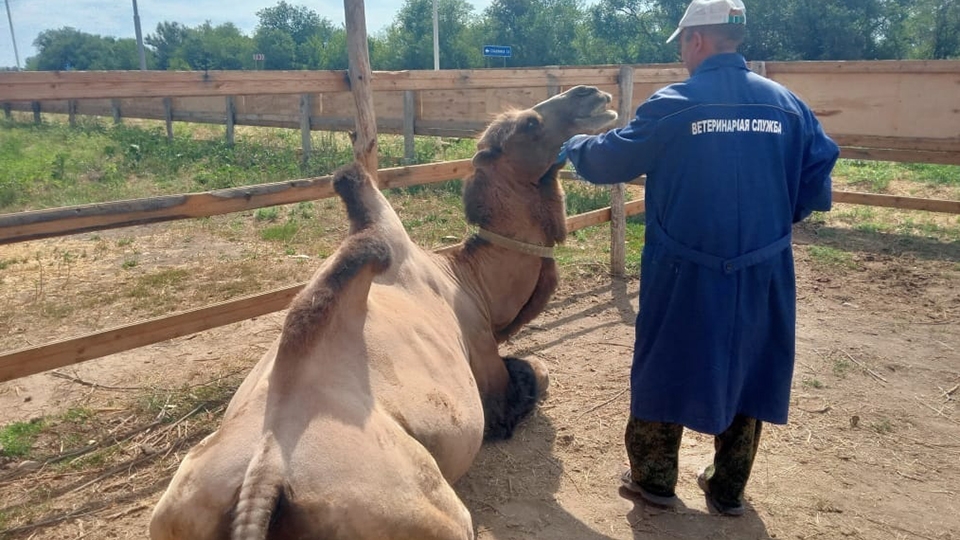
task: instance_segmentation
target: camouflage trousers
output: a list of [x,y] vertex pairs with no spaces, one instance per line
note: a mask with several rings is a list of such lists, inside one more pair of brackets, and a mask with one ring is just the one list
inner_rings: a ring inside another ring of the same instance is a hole
[[[674,495],[678,474],[678,455],[684,426],[679,424],[645,421],[630,415],[625,432],[625,444],[630,463],[633,480],[646,490],[657,495],[668,496]],[[740,505],[754,461],[760,440],[762,421],[737,414],[730,427],[714,438],[715,451],[713,464],[708,467],[705,472],[711,495],[722,504],[732,506]]]

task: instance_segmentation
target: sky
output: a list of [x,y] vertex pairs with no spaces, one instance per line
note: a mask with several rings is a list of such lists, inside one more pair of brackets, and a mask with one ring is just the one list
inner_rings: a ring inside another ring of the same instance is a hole
[[[124,38],[135,38],[132,0],[6,0],[9,4],[21,67],[25,65],[25,59],[37,53],[32,44],[40,31],[70,26],[89,33]],[[251,35],[257,23],[256,11],[276,5],[279,0],[137,0],[143,36],[153,33],[158,23],[165,21],[179,22],[189,26],[196,26],[209,19],[214,25],[233,21],[246,35]],[[368,34],[373,33],[389,25],[402,5],[402,0],[364,0]],[[287,0],[290,4],[306,6],[338,25],[344,22],[344,9],[342,0]],[[11,34],[5,10],[0,6],[4,12],[0,29],[0,66],[15,66],[16,62]],[[492,0],[468,0],[479,14]]]

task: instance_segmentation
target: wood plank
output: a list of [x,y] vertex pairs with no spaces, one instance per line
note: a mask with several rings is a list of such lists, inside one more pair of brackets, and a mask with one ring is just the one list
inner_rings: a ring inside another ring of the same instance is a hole
[[[625,274],[625,259],[626,217],[624,212],[625,196],[625,186],[621,183],[610,186],[611,197],[610,274],[619,278]],[[635,70],[630,66],[622,66],[619,75],[619,83],[618,126],[622,127],[628,124],[633,115],[633,95]]]
[[[409,90],[404,91],[403,118],[404,155],[404,162],[407,166],[415,161],[415,134],[416,110],[416,92]],[[380,131],[380,125],[377,130]]]
[[399,188],[465,178],[473,172],[472,159],[463,159],[427,165],[417,165],[385,169],[380,169],[379,180],[381,189]]
[[0,383],[53,369],[66,366],[221,326],[284,309],[305,284],[300,284],[271,292],[220,303],[173,315],[118,327],[76,338],[63,340],[36,347],[24,349],[0,356]]
[[[331,175],[297,180],[225,189],[193,194],[182,194],[32,211],[0,215],[0,245],[49,237],[189,218],[204,217],[329,197],[334,195]],[[423,183],[437,182],[461,178],[473,171],[470,159],[449,162],[384,169],[379,172],[385,187],[401,187]]]
[[77,105],[77,100],[68,100],[68,124],[72,127],[76,127]]
[[164,117],[167,140],[173,140],[174,135],[173,128],[173,122],[174,114],[172,106],[172,98],[167,97],[163,98]]
[[348,61],[348,82],[353,95],[356,108],[356,127],[352,137],[355,160],[370,174],[374,181],[378,183],[378,150],[376,112],[373,99],[372,77],[363,0],[344,0],[345,20],[347,35]]
[[301,94],[300,99],[300,116],[299,120],[301,135],[301,165],[305,167],[309,161],[312,150],[311,118],[310,114],[312,106],[312,94]]
[[235,141],[235,120],[236,113],[235,100],[235,96],[228,96],[225,98],[226,114],[226,129],[225,131],[226,141],[229,146],[233,146]]
[[857,147],[877,149],[891,149],[936,152],[955,152],[960,153],[960,137],[954,138],[933,138],[878,136],[862,134],[831,133],[830,136],[839,146]]
[[825,74],[834,73],[916,73],[920,74],[931,73],[960,73],[960,60],[873,60],[869,61],[804,61],[782,62],[765,62],[765,66],[768,77],[775,79],[778,74],[797,73]]
[[[226,71],[180,72],[168,71],[0,72],[0,90],[5,100],[18,101],[61,99],[208,96],[350,92],[344,70],[324,71]],[[431,90],[477,88],[510,88],[545,87],[548,74],[554,76],[559,84],[615,85],[618,73],[616,65],[599,67],[507,69],[372,72],[372,90],[378,91]],[[669,77],[671,67],[644,69],[652,77]]]
[[924,163],[954,165],[960,165],[960,152],[929,152],[919,151],[861,148],[841,147],[841,157],[848,159],[857,159],[879,161],[887,161],[903,163]]
[[960,214],[960,201],[926,199],[889,195],[841,191],[834,190],[833,195],[833,203],[846,203],[903,209],[916,210],[955,214]]
[[[608,222],[610,221],[611,211],[610,207],[604,208],[568,217],[567,222],[567,229],[568,233],[588,227]],[[627,217],[645,212],[645,200],[636,200],[625,203],[624,208],[624,212]]]

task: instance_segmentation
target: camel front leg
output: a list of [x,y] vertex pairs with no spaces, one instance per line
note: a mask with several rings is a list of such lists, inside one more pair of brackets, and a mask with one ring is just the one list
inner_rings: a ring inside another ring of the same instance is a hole
[[511,438],[517,425],[533,411],[537,403],[545,396],[549,383],[548,373],[545,364],[538,360],[528,360],[505,356],[502,360],[502,368],[508,377],[506,384],[500,392],[495,392],[483,397],[485,420],[485,439],[490,440],[502,440]]

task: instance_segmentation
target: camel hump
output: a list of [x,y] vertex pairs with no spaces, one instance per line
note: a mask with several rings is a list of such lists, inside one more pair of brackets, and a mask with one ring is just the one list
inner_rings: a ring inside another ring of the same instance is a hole
[[349,236],[337,251],[320,269],[314,277],[292,302],[287,314],[282,331],[278,357],[298,357],[323,333],[337,313],[359,307],[365,309],[367,297],[374,278],[388,269],[393,259],[391,245],[382,235],[371,230]]
[[281,501],[284,485],[281,459],[276,442],[271,433],[267,433],[261,440],[259,448],[248,466],[234,511],[231,540],[265,540],[271,523]]

